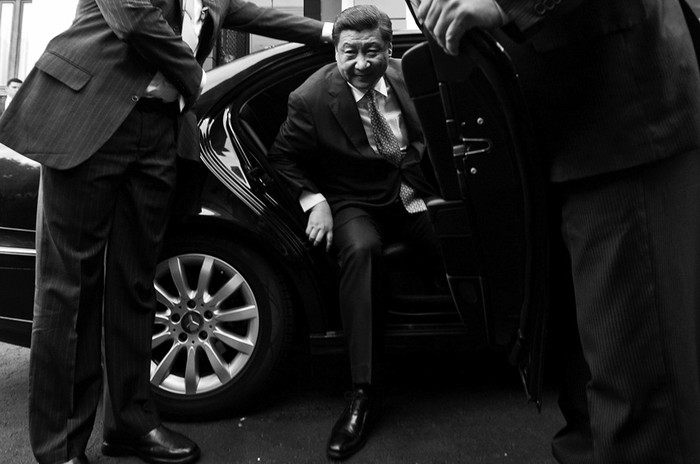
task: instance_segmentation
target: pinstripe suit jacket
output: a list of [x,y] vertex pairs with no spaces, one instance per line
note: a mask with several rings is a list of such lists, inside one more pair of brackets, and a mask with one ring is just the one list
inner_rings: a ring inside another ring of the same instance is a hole
[[537,0],[497,0],[516,28],[531,39],[523,46],[507,47],[516,64],[529,105],[542,132],[542,140],[551,158],[551,180],[564,181],[623,169],[682,153],[700,149],[700,77],[697,59],[678,0],[562,0],[558,2]]
[[[208,12],[202,29],[197,57],[193,57],[190,48],[180,39],[181,10],[179,0],[79,0],[75,19],[71,27],[51,41],[15,97],[17,101],[0,122],[0,142],[49,167],[65,169],[78,165],[97,151],[116,130],[131,111],[157,71],[161,71],[190,103],[198,91],[202,72],[200,65],[211,50],[221,27],[270,36],[278,39],[314,43],[321,40],[322,23],[311,19],[287,14],[271,9],[261,8],[242,0],[202,0]],[[185,111],[180,118],[179,151],[181,156],[198,159],[198,140],[193,111]]]

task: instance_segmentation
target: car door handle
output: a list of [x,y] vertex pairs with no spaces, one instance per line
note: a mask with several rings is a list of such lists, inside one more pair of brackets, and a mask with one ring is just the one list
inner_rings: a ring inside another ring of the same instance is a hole
[[492,143],[490,139],[482,138],[462,138],[462,143],[453,146],[453,156],[456,162],[462,161],[465,158],[473,155],[489,153],[492,147]]

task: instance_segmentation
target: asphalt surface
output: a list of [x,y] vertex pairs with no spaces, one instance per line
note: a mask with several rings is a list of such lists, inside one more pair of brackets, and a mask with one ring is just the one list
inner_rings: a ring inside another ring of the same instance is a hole
[[[542,412],[538,414],[534,405],[527,403],[517,375],[501,357],[490,353],[472,354],[448,352],[430,353],[422,352],[388,356],[384,412],[367,445],[347,463],[421,464],[426,463],[476,463],[554,464],[550,451],[550,438],[564,423],[557,406],[555,390],[546,383]],[[350,383],[345,358],[337,355],[313,356],[300,352],[292,355],[278,381],[273,385],[265,403],[245,417],[236,416],[216,421],[166,424],[192,437],[202,448],[202,464],[275,463],[286,464],[327,462],[325,446],[329,431],[344,405],[343,393]],[[33,462],[27,433],[26,394],[29,350],[0,343],[0,463],[23,464]],[[140,463],[136,458],[107,458],[100,454],[101,423],[98,412],[98,420],[86,453],[92,463]]]

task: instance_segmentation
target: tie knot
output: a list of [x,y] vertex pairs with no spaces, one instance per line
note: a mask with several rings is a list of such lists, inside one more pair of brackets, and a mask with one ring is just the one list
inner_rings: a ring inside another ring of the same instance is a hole
[[368,103],[376,106],[377,100],[377,96],[378,92],[373,88],[366,92],[366,94],[368,99]]

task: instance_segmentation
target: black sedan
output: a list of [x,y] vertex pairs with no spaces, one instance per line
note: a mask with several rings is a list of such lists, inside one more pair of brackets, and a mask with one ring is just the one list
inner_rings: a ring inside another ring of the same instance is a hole
[[[342,347],[342,333],[337,306],[336,266],[332,255],[309,245],[304,234],[306,218],[264,156],[286,115],[287,95],[319,67],[333,60],[333,48],[287,44],[247,56],[208,73],[208,86],[198,104],[201,134],[200,163],[181,162],[177,199],[154,283],[158,302],[153,329],[151,382],[161,410],[172,417],[193,418],[239,413],[253,406],[281,365],[294,337],[303,337],[315,351]],[[402,243],[387,244],[384,251],[388,261],[385,335],[389,348],[442,341],[511,352],[534,399],[538,400],[546,269],[542,191],[535,146],[526,125],[521,95],[507,55],[492,37],[477,31],[466,37],[462,56],[455,58],[444,55],[418,33],[396,33],[393,56],[402,56],[407,83],[421,118],[430,151],[423,167],[442,195],[427,206],[441,243],[449,288],[438,285],[421,264],[420,252]],[[34,232],[39,165],[13,153],[0,150],[0,295],[0,341],[28,346],[30,342],[35,253]]]

